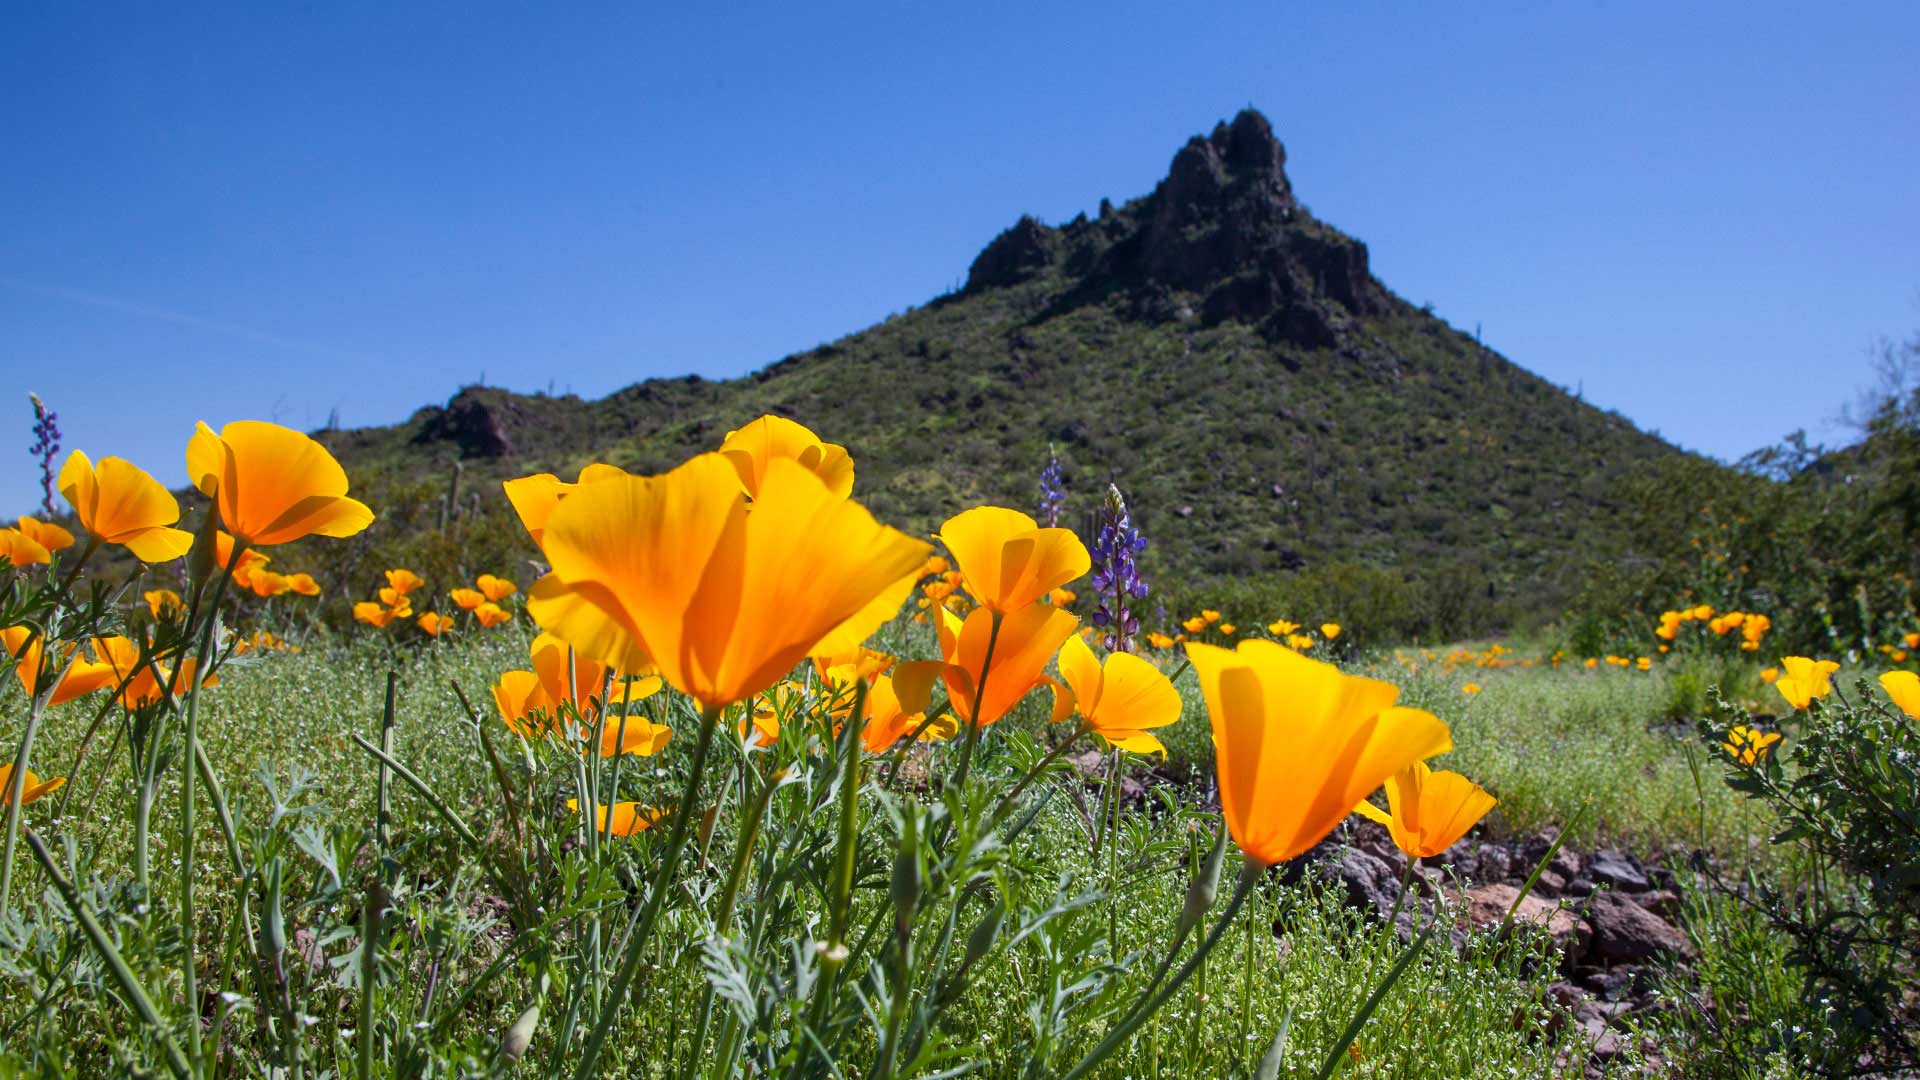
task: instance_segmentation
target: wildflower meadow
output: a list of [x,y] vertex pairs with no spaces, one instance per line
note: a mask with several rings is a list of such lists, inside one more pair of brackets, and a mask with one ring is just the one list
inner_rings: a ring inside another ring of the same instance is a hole
[[53,456],[54,416],[36,401],[36,455],[58,500],[5,530],[5,844],[0,860],[0,1075],[231,1077],[1176,1077],[1798,1075],[1912,1055],[1919,626],[1845,662],[1775,649],[1788,614],[1685,598],[1588,654],[1568,640],[1394,646],[1319,610],[1159,610],[1138,558],[1150,547],[1114,486],[1090,506],[1091,536],[1070,529],[1058,459],[1038,463],[1043,523],[1015,506],[958,507],[930,537],[888,526],[865,507],[850,452],[792,419],[764,415],[653,476],[606,465],[506,481],[526,560],[436,579],[406,566],[360,569],[350,595],[325,595],[311,568],[379,519],[331,452],[306,434],[265,422],[201,425],[183,447],[195,490],[185,501],[105,446]]

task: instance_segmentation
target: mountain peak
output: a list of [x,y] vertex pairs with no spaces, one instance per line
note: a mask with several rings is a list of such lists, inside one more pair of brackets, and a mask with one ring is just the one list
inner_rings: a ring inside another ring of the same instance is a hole
[[1131,294],[1136,310],[1154,319],[1196,312],[1208,323],[1232,321],[1259,325],[1270,337],[1309,346],[1333,345],[1353,318],[1376,310],[1385,291],[1371,278],[1365,244],[1316,221],[1297,203],[1285,171],[1286,151],[1264,115],[1249,107],[1203,136],[1193,136],[1175,153],[1166,176],[1151,193],[1116,209],[1104,201],[1098,220],[1079,219],[1054,229],[1026,215],[986,246],[969,269],[967,293],[1052,279],[1068,290],[1094,295]]

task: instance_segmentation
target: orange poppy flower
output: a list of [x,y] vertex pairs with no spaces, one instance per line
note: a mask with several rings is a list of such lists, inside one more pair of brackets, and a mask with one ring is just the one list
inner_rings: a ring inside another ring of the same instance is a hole
[[1087,573],[1091,558],[1076,534],[1065,528],[1041,528],[1026,514],[1002,507],[984,506],[970,509],[945,521],[937,538],[945,544],[965,579],[968,591],[982,606],[1007,614],[1023,608],[1055,589]]
[[69,456],[58,475],[58,488],[74,510],[84,528],[102,542],[124,546],[142,562],[161,563],[180,557],[191,548],[193,534],[173,527],[180,517],[178,502],[149,474],[117,456],[103,458],[96,467],[84,452],[76,450]]
[[922,562],[930,546],[878,523],[863,506],[835,495],[814,473],[783,457],[769,460],[750,510],[738,474],[725,456],[706,453],[661,476],[615,478],[579,487],[555,508],[545,522],[543,549],[553,569],[528,591],[527,608],[535,620],[588,655],[634,670],[652,662],[672,686],[710,707],[729,705],[771,687],[825,638]]
[[[140,647],[126,636],[114,635],[95,639],[93,645],[96,656],[111,669],[112,676],[107,685],[122,686],[119,702],[126,708],[132,710],[161,700],[164,687],[171,682],[175,697],[185,694],[191,687],[197,661],[195,657],[185,657],[177,681],[168,667],[151,663],[140,664]],[[219,686],[218,675],[209,675],[202,682],[203,687]]]
[[1767,756],[1774,744],[1783,739],[1780,732],[1764,732],[1757,728],[1751,728],[1745,725],[1735,725],[1730,731],[1722,748],[1741,765],[1752,766]]
[[483,627],[490,628],[512,621],[513,616],[511,612],[492,602],[485,602],[473,609],[474,614]]
[[1331,831],[1369,793],[1409,765],[1452,748],[1448,727],[1427,711],[1394,706],[1399,690],[1392,684],[1348,675],[1264,639],[1248,639],[1235,650],[1190,643],[1186,648],[1200,681],[1212,723],[1223,812],[1232,836],[1249,858],[1269,866],[1301,855]]
[[449,616],[433,612],[428,612],[419,616],[416,622],[417,627],[430,636],[436,637],[453,627],[453,619]]
[[[598,807],[599,831],[612,836],[625,837],[633,835],[648,828],[664,816],[664,811],[637,802],[623,801],[610,806],[602,805]],[[580,809],[578,799],[568,799],[567,806],[570,812],[579,813]]]
[[450,590],[449,597],[463,610],[472,611],[488,601],[484,594],[475,589],[462,587]]
[[[105,687],[114,681],[114,670],[111,665],[87,659],[77,648],[69,652],[65,671],[50,699],[51,705],[60,705]],[[0,643],[15,661],[15,672],[30,697],[37,693],[44,654],[44,639],[25,625],[0,629]]]
[[[22,805],[31,803],[60,789],[66,782],[66,777],[55,777],[42,780],[31,771],[26,769],[23,773],[23,782],[19,800]],[[0,805],[5,805],[12,797],[13,764],[0,764]]]
[[1493,796],[1459,773],[1433,770],[1423,761],[1417,761],[1386,781],[1388,808],[1385,812],[1367,800],[1357,804],[1354,811],[1388,828],[1395,845],[1412,858],[1428,858],[1447,850],[1455,843],[1497,803]]
[[1910,719],[1920,719],[1920,676],[1911,671],[1890,671],[1879,676],[1878,681],[1897,707]]
[[1165,748],[1148,729],[1165,726],[1179,720],[1183,700],[1168,678],[1148,661],[1124,652],[1110,653],[1103,664],[1079,637],[1069,637],[1059,651],[1058,664],[1073,711],[1080,713],[1093,732],[1115,747],[1140,754],[1165,753]]
[[274,424],[257,421],[233,421],[217,434],[202,422],[189,443],[186,455],[188,474],[201,492],[213,500],[225,529],[251,546],[271,546],[313,535],[344,537],[360,533],[375,519],[371,509],[349,496],[347,476],[327,449],[303,433]]
[[1833,690],[1830,677],[1841,665],[1832,661],[1816,661],[1806,657],[1794,656],[1783,658],[1782,663],[1786,673],[1774,682],[1774,686],[1795,709],[1806,709],[1813,699],[1826,697]]
[[17,529],[0,527],[0,559],[16,569],[32,565],[51,563],[51,553],[47,548],[25,533]]
[[[612,699],[620,700],[625,681],[603,664],[568,648],[567,644],[550,633],[540,633],[528,648],[533,671],[503,671],[500,682],[493,689],[497,707],[510,728],[523,735],[539,734],[549,726],[561,702],[571,702],[585,719],[597,712],[604,686],[613,677]],[[659,689],[658,679],[637,680],[632,700],[638,701]]]
[[791,460],[813,474],[839,498],[850,496],[854,481],[854,463],[843,446],[824,442],[810,428],[784,417],[765,415],[726,435],[718,452],[734,466],[748,497],[756,499],[765,480],[768,463],[777,459]]
[[614,466],[595,463],[582,468],[576,483],[561,482],[554,474],[537,474],[506,481],[502,484],[504,492],[536,545],[542,544],[546,520],[562,500],[582,486],[608,479],[629,476],[627,472]]
[[21,516],[18,520],[18,530],[50,552],[60,551],[74,544],[74,537],[68,530],[54,523],[44,522],[30,516]]
[[396,593],[404,595],[425,584],[424,579],[409,569],[398,568],[385,571],[385,576],[389,587]]
[[395,610],[375,601],[363,601],[355,603],[352,609],[352,615],[355,620],[380,628],[386,628],[397,615]]
[[[611,757],[621,754],[652,756],[665,748],[673,733],[670,726],[654,723],[637,711],[623,716],[608,716],[604,721],[601,739],[601,757]],[[638,701],[658,691],[663,684],[657,675],[634,681],[631,701]],[[613,690],[614,700],[620,700],[623,694],[623,683],[617,681]]]
[[476,586],[486,600],[497,602],[511,596],[517,591],[517,587],[512,581],[489,574],[481,574],[476,580]]
[[[932,688],[945,666],[941,661],[913,661],[894,665],[888,672],[872,673],[855,664],[836,665],[825,674],[826,681],[842,690],[841,701],[834,713],[843,722],[852,711],[850,688],[856,679],[867,679],[870,683],[866,696],[866,725],[860,732],[863,746],[869,753],[882,753],[919,728],[930,705]],[[950,738],[958,729],[951,716],[936,721],[919,736],[924,741]]]
[[178,593],[170,589],[161,588],[145,591],[143,596],[154,618],[161,621],[170,621],[178,617],[184,609],[184,602]]
[[855,647],[835,653],[817,650],[810,656],[817,674],[826,681],[837,677],[829,674],[838,669],[844,669],[845,679],[839,680],[850,684],[852,678],[869,679],[890,669],[896,662],[896,658],[886,653],[861,646]]
[[308,597],[318,597],[321,592],[320,586],[314,577],[308,573],[302,572],[287,576],[290,590],[295,594]]
[[941,674],[957,717],[985,726],[999,721],[1036,687],[1048,681],[1044,674],[1047,663],[1073,634],[1080,620],[1066,611],[1043,604],[1030,604],[1003,617],[986,676],[984,700],[975,701],[985,661],[993,613],[985,608],[976,609],[963,620],[944,609],[940,612],[939,638],[946,667]]

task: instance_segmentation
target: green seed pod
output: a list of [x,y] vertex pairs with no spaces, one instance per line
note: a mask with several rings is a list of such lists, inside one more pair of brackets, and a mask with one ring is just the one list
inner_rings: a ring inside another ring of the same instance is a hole
[[269,952],[276,955],[283,953],[287,947],[282,906],[282,864],[277,858],[270,861],[264,869],[264,883],[265,899],[262,917],[262,936]]
[[918,812],[910,808],[903,816],[903,829],[894,864],[890,891],[897,924],[902,927],[909,926],[915,913],[924,885],[918,847]]
[[1002,927],[1007,912],[1004,900],[993,907],[969,935],[964,962],[964,966],[971,966],[987,953],[994,945]]
[[540,1007],[536,1005],[525,1010],[503,1035],[499,1048],[499,1055],[502,1060],[509,1063],[517,1062],[524,1055],[530,1044],[537,1027],[541,1013]]
[[211,580],[217,567],[217,537],[219,529],[219,518],[217,507],[210,503],[207,507],[199,530],[190,549],[188,562],[190,590],[196,591]]
[[1191,883],[1186,896],[1177,931],[1184,934],[1200,923],[1216,898],[1229,831],[1223,825],[1217,832],[1214,845]]

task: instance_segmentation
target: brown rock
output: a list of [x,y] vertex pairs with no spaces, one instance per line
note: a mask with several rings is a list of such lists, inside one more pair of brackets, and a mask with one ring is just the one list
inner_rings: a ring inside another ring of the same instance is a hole
[[1627,964],[1640,963],[1661,955],[1693,956],[1693,949],[1684,935],[1665,920],[1624,896],[1611,892],[1599,892],[1591,898],[1588,915],[1592,928],[1592,959],[1609,964]]
[[[1515,913],[1515,923],[1527,923],[1546,929],[1555,947],[1563,954],[1563,966],[1570,968],[1584,957],[1593,934],[1593,927],[1574,913],[1529,893]],[[1519,893],[1518,887],[1507,884],[1487,884],[1468,889],[1460,897],[1466,908],[1464,922],[1475,927],[1497,927],[1504,919]]]

